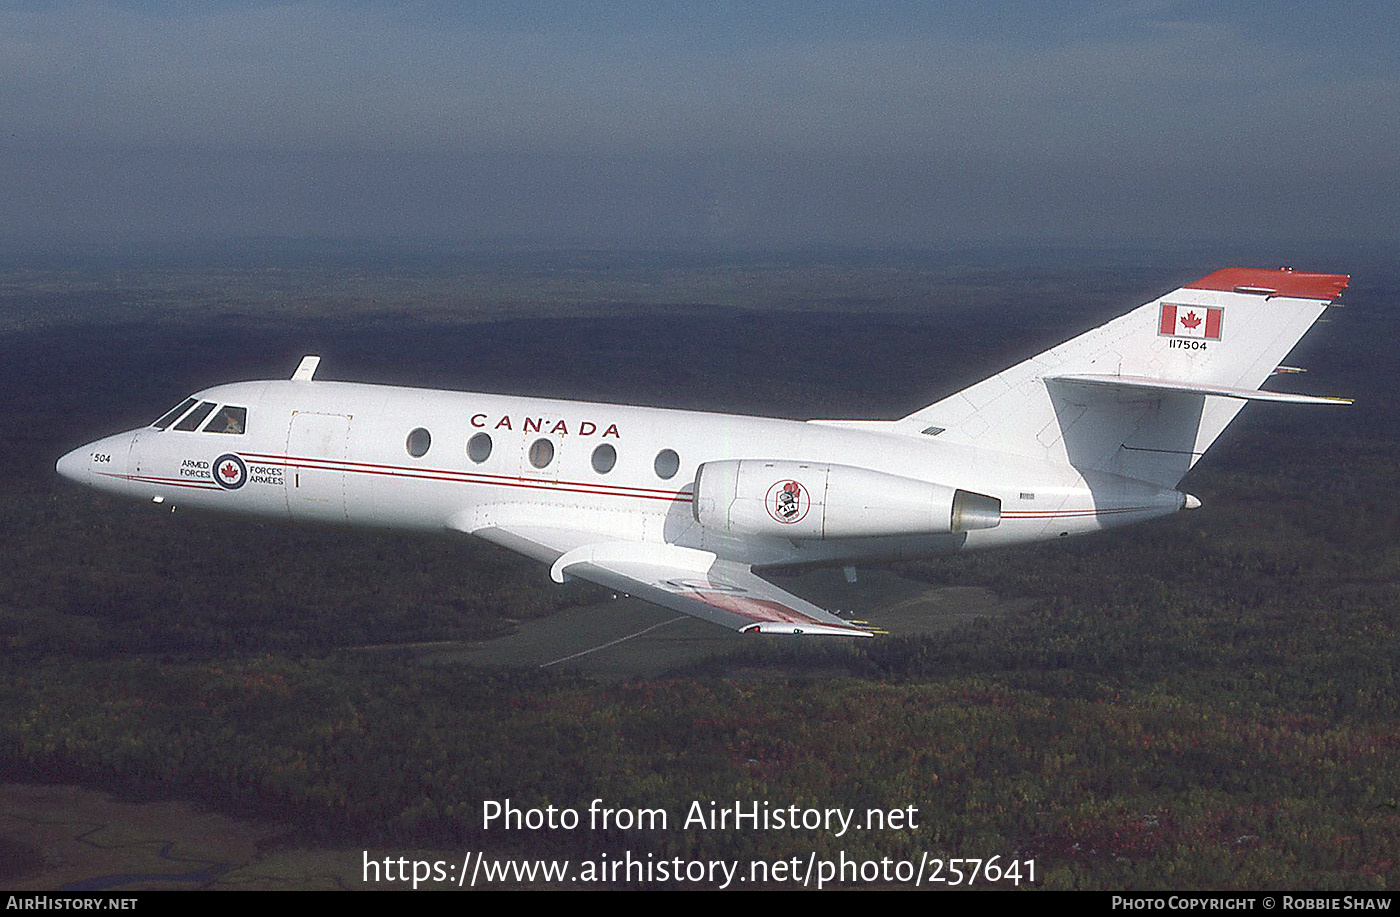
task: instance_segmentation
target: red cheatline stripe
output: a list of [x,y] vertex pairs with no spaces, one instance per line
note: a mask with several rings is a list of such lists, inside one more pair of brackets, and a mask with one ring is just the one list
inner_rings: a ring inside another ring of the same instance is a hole
[[526,479],[491,478],[486,480],[475,480],[470,477],[452,474],[416,473],[365,468],[361,469],[345,469],[321,466],[296,466],[316,470],[339,471],[343,473],[352,473],[483,485],[532,489],[561,493],[583,493],[618,497],[683,502],[691,502],[691,495],[677,492],[656,494],[652,493],[631,493],[614,490],[603,490],[579,484]]
[[317,466],[302,466],[322,470],[395,477],[444,481],[448,482],[542,490],[559,493],[582,493],[617,497],[682,502],[690,502],[692,498],[690,494],[678,493],[664,494],[628,493],[595,489],[581,485],[559,484],[552,482],[522,479],[474,480],[468,478],[427,473],[415,474],[390,470],[325,468]]
[[[462,472],[424,470],[420,474],[396,470],[376,470],[377,468],[396,469],[404,466],[371,466],[366,463],[347,463],[364,467],[344,469],[333,467],[309,466],[317,469],[462,483],[515,487],[566,493],[578,493],[680,502],[692,502],[694,496],[683,492],[657,491],[646,493],[628,493],[619,491],[649,489],[604,485],[596,486],[573,482],[558,482]],[[1060,511],[1010,511],[1001,513],[1001,518],[1016,520],[1042,520],[1153,511],[1163,507],[1144,506],[1138,507]],[[205,484],[179,479],[97,472],[104,476],[141,482],[208,490],[226,490],[216,484]],[[241,453],[246,458],[268,459],[281,457]],[[330,461],[297,459],[298,464],[302,461]],[[613,487],[604,491],[601,486]]]
[[[424,474],[410,474],[392,471],[377,471],[369,469],[353,469],[354,473],[373,474],[405,478],[414,478],[491,486],[499,486],[541,490],[558,493],[578,493],[607,496],[659,500],[671,502],[691,502],[691,495],[679,492],[668,495],[632,494],[598,490],[580,486],[563,486],[547,482],[539,483],[531,482],[526,479],[478,481]],[[202,484],[176,479],[98,472],[105,476],[138,482],[216,491],[227,490],[215,484]]]
[[[315,468],[323,470],[385,474],[395,472],[408,472],[406,476],[448,480],[464,478],[473,483],[495,483],[510,484],[515,481],[530,486],[555,483],[548,480],[447,469],[440,469],[358,462],[308,457],[298,457],[248,453],[239,453],[246,459],[255,459],[264,464]],[[597,482],[559,481],[559,487],[584,487],[595,493],[619,492],[628,496],[655,495],[662,499],[687,498],[687,494],[666,489],[613,485]]]
[[[356,469],[354,473],[373,474],[396,477],[441,480],[456,483],[479,484],[485,486],[500,486],[542,490],[558,493],[578,493],[607,496],[659,500],[671,502],[692,502],[691,494],[675,493],[670,495],[632,494],[592,489],[580,486],[561,486],[548,483],[532,483],[525,479],[507,480],[477,481],[423,474],[409,474],[391,471],[376,471],[369,469]],[[123,475],[99,472],[105,476],[138,482],[216,491],[227,490],[215,484],[202,484],[176,479],[129,475]]]
[[346,473],[352,473],[542,490],[563,493],[577,493],[679,502],[691,502],[692,496],[684,492],[567,481],[558,482],[549,480],[495,475],[474,472],[437,469],[416,469],[409,466],[380,465],[347,461],[246,453],[240,453],[246,460],[255,460],[265,464]]
[[216,490],[225,489],[213,483],[199,483],[185,480],[135,475],[127,475],[104,472],[96,472],[100,475],[125,480],[199,489]]

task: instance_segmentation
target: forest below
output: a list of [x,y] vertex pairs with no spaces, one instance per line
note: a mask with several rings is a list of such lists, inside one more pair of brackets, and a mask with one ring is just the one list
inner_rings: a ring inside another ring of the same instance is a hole
[[[956,856],[1035,858],[1040,888],[1393,889],[1400,885],[1400,386],[1400,265],[1372,265],[1289,360],[1311,369],[1274,387],[1357,398],[1351,409],[1251,405],[1184,483],[1203,509],[1109,534],[1027,548],[904,562],[896,572],[932,586],[977,586],[1027,601],[1022,613],[851,643],[736,637],[732,651],[680,665],[662,677],[593,677],[575,671],[432,664],[393,646],[484,641],[603,595],[586,584],[553,585],[544,567],[473,541],[257,523],[120,503],[57,479],[57,455],[95,437],[146,423],[193,390],[225,380],[287,376],[302,353],[323,353],[325,377],[804,417],[896,417],[1122,312],[1195,275],[1144,256],[1061,266],[845,258],[626,264],[581,257],[456,267],[341,265],[302,270],[248,266],[6,271],[0,276],[0,412],[6,432],[0,474],[0,772],[6,781],[74,783],[141,798],[190,799],[231,814],[298,825],[298,841],[347,847],[469,849],[571,856],[612,849],[681,857]],[[684,811],[692,799],[920,809],[918,830],[835,838],[812,832],[537,832],[513,835],[482,829],[482,801],[509,798],[523,806],[608,804]]]

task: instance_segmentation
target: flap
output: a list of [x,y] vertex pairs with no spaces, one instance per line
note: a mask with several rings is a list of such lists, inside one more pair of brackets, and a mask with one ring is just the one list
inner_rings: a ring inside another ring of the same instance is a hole
[[717,559],[713,553],[674,545],[645,542],[599,541],[596,533],[538,526],[522,528],[493,525],[470,531],[488,541],[551,563],[551,577],[561,582],[568,577],[580,578],[670,609],[746,633],[808,634],[859,637],[871,637],[872,633],[778,587],[754,574],[749,566]]
[[619,548],[637,546],[609,544],[580,549],[584,552],[600,551],[570,562],[565,554],[555,566],[563,572],[741,632],[870,637],[871,633],[758,577],[746,566],[716,559],[707,570],[698,571],[687,562],[666,566],[650,556],[629,560]]

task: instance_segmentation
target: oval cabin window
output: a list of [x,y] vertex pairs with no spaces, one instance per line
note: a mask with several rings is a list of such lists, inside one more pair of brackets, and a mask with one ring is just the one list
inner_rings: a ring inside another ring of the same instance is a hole
[[592,467],[598,474],[606,474],[612,470],[615,465],[617,458],[616,449],[610,444],[601,444],[592,453]]
[[543,469],[550,464],[554,456],[554,445],[550,440],[542,438],[532,442],[529,451],[529,460],[532,466],[538,469]]
[[467,446],[468,456],[472,462],[479,464],[487,460],[491,454],[493,444],[490,435],[484,432],[476,434],[469,439]]
[[406,442],[406,449],[411,456],[416,458],[421,457],[427,453],[431,444],[430,432],[423,428],[415,428],[408,436]]
[[655,472],[661,479],[669,479],[675,476],[679,469],[680,462],[678,454],[674,450],[666,449],[657,454],[654,464]]

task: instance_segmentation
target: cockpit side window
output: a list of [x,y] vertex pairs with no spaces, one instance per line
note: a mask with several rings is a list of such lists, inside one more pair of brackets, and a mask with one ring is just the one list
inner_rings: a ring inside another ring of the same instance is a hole
[[213,402],[203,402],[172,428],[178,431],[191,431],[196,429],[215,407]]
[[162,416],[151,425],[160,431],[165,429],[193,405],[198,401],[192,397],[187,399],[170,411]]
[[246,422],[247,408],[225,405],[216,413],[207,425],[203,428],[203,432],[209,432],[231,434],[242,434],[246,428]]

